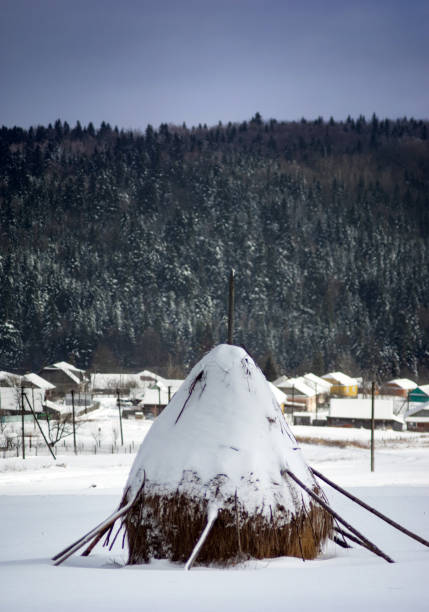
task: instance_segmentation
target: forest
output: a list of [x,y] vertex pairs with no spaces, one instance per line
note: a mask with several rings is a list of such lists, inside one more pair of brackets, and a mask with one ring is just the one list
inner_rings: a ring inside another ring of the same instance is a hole
[[231,268],[235,270],[235,343],[244,345],[268,376],[339,370],[377,380],[404,375],[424,383],[429,381],[429,121],[406,118],[397,119],[359,118],[288,121],[266,120],[258,112],[249,121],[208,126],[148,125],[144,132],[118,129],[107,123],[70,126],[64,121],[28,129],[1,127],[0,136],[0,371],[39,371],[43,365],[61,360],[95,371],[137,371],[147,367],[171,377],[181,376],[213,345],[227,340],[228,280]]

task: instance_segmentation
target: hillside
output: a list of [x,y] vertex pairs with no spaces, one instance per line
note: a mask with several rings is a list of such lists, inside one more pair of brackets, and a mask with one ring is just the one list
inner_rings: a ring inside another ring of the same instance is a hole
[[334,368],[368,376],[408,375],[421,378],[429,375],[429,160],[428,121],[360,119],[290,122],[264,121],[258,113],[248,122],[210,127],[149,126],[144,133],[118,130],[103,122],[99,128],[63,123],[29,129],[0,129],[0,369],[37,369],[49,362],[62,359],[98,369],[166,366],[171,376],[185,371],[212,345],[227,338],[227,281],[230,268],[236,269],[236,343],[243,343],[259,362],[289,373],[310,369],[319,374]]

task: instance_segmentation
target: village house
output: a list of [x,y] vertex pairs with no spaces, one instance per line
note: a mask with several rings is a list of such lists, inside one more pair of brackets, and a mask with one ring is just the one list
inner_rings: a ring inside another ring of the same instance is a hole
[[21,418],[22,410],[22,399],[24,399],[24,412],[25,420],[29,420],[33,419],[31,407],[38,416],[44,411],[44,405],[46,394],[50,392],[54,389],[54,385],[37,375],[33,373],[26,374],[22,376],[2,371],[0,374],[0,417],[3,422],[9,420],[17,418]]
[[421,385],[412,390],[408,394],[408,401],[411,403],[424,403],[429,402],[429,384]]
[[341,372],[331,372],[322,376],[323,379],[331,384],[330,394],[334,396],[349,397],[357,397],[358,393],[358,380],[347,375]]
[[392,396],[401,397],[407,400],[408,396],[408,393],[416,388],[417,384],[409,379],[401,378],[403,379],[394,379],[387,382],[381,385],[378,392],[379,396]]
[[429,403],[424,404],[420,404],[420,406],[414,406],[408,413],[405,420],[406,421],[407,429],[411,431],[425,432],[429,432]]
[[136,374],[108,373],[97,373],[99,372],[90,374],[90,387],[93,394],[102,395],[116,395],[118,390],[121,396],[128,395],[140,386],[140,380]]
[[56,387],[47,394],[48,399],[53,400],[62,398],[67,394],[73,391],[77,393],[86,391],[89,385],[89,378],[84,370],[78,368],[66,362],[59,362],[45,367],[38,373],[41,377],[53,384]]
[[425,432],[429,431],[429,384],[421,385],[412,390],[408,394],[406,419],[407,429],[413,431]]
[[316,394],[313,388],[306,383],[304,377],[286,378],[279,379],[281,381],[274,385],[286,395],[286,399],[284,403],[285,411],[290,412],[297,410],[312,412],[316,412]]
[[168,379],[148,370],[144,370],[137,373],[128,374],[114,373],[96,373],[91,375],[91,387],[94,394],[116,395],[118,391],[123,409],[123,418],[132,418],[155,417],[159,415],[182,384],[183,380],[179,379]]
[[308,373],[303,376],[305,383],[315,391],[317,405],[324,405],[327,401],[331,392],[332,384],[328,381],[312,373]]

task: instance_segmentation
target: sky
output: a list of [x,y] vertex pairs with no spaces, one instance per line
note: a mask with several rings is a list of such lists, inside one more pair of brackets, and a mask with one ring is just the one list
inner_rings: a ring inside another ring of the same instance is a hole
[[25,127],[49,124],[60,118],[73,126],[78,120],[86,126],[91,120],[96,127],[103,121],[125,129],[144,129],[149,124],[157,127],[162,123],[196,125],[244,121],[259,111],[264,119],[291,120],[333,117],[338,120],[376,113],[381,118],[413,117],[429,119],[429,2],[425,0],[195,0],[0,0],[0,125]]

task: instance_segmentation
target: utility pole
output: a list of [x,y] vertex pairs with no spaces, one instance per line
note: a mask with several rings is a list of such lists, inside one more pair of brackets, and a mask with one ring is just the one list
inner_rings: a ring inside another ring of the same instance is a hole
[[294,413],[295,391],[295,386],[293,383],[292,390],[292,425],[294,425]]
[[72,413],[73,433],[73,438],[74,452],[76,456],[77,454],[76,433],[75,414],[74,392],[74,390],[71,390],[72,406]]
[[120,428],[121,440],[121,446],[123,446],[124,442],[123,436],[122,417],[120,401],[120,390],[121,389],[117,388],[117,403],[119,415]]
[[229,281],[229,300],[228,323],[228,344],[233,345],[234,318],[234,299],[235,289],[234,285],[235,277],[235,272],[233,268],[231,270]]
[[22,385],[21,390],[21,422],[22,428],[21,426],[22,442],[22,459],[25,459],[25,440],[24,436],[25,432],[24,427],[24,418],[25,414],[24,397],[24,388]]
[[372,382],[371,387],[371,472],[374,472],[374,439],[375,419],[375,403],[374,399],[375,393],[375,382]]

